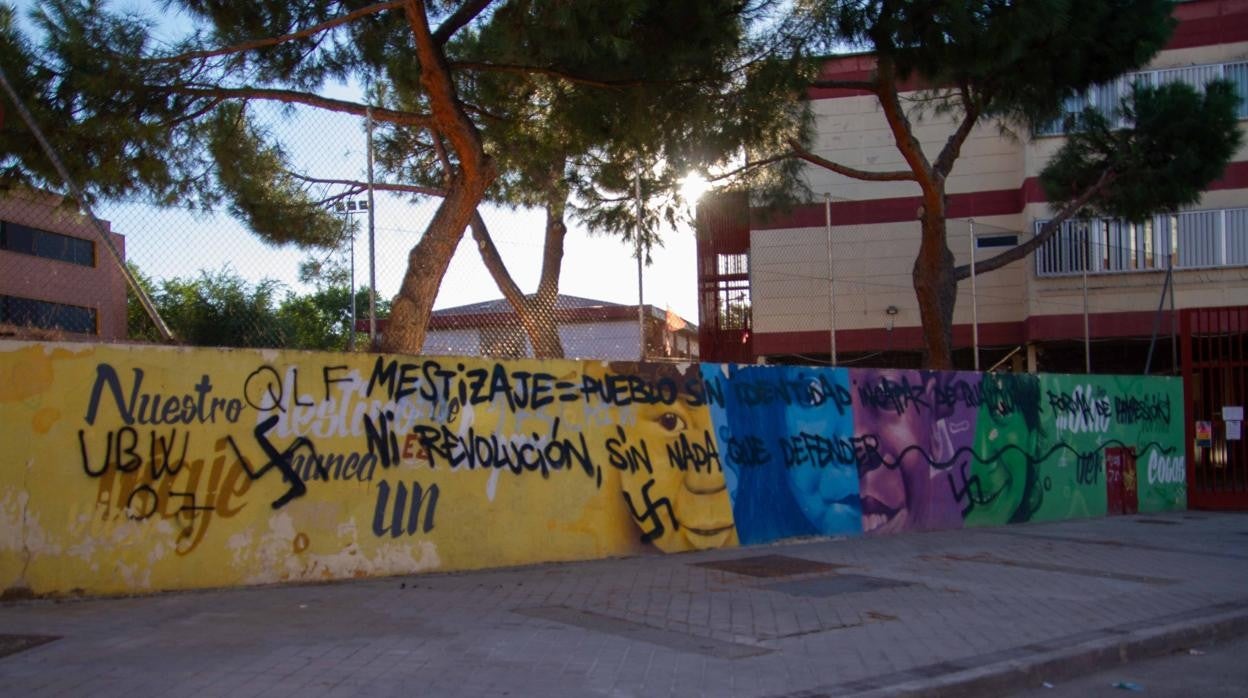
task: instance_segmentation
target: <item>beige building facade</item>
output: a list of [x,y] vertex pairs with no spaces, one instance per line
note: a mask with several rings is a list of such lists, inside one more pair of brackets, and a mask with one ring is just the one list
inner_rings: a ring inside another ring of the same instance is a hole
[[[918,186],[911,182],[864,182],[808,165],[804,176],[816,200],[777,215],[749,209],[742,198],[711,201],[699,209],[699,264],[703,360],[827,362],[835,349],[838,363],[912,366],[921,359],[920,317],[910,274],[920,241]],[[959,284],[954,320],[956,367],[972,369],[977,330],[981,369],[1003,360],[1032,370],[1083,371],[1085,287],[1093,372],[1142,372],[1155,327],[1159,338],[1154,366],[1172,367],[1169,270],[1171,266],[1174,309],[1248,304],[1248,148],[1246,144],[1196,206],[1137,225],[1105,220],[1071,222],[1034,256]],[[971,134],[948,180],[948,244],[959,265],[989,257],[1029,237],[1052,213],[1037,177],[1064,140],[1060,133],[1034,134],[1015,125],[984,121]],[[1178,5],[1176,30],[1169,44],[1146,69],[1090,91],[1086,98],[1092,104],[1114,104],[1133,81],[1203,83],[1212,78],[1230,78],[1248,98],[1248,0],[1199,0]],[[872,171],[907,169],[874,95],[845,90],[811,89],[816,135],[810,149],[818,156],[851,167]],[[933,159],[955,127],[951,117],[923,111],[918,91],[902,95],[925,152]],[[854,80],[871,75],[873,58],[856,55],[830,59],[824,70],[827,78]]]

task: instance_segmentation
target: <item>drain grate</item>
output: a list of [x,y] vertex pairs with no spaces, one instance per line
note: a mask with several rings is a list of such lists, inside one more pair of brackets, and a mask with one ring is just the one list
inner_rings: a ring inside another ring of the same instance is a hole
[[1136,523],[1160,525],[1180,525],[1179,521],[1160,519],[1139,518],[1135,519]]
[[60,639],[59,636],[33,635],[18,635],[0,634],[0,658],[8,656],[26,650]]
[[753,577],[770,578],[833,572],[845,566],[776,554],[771,554],[734,559],[691,563],[697,566]]
[[794,596],[825,598],[845,594],[870,592],[896,587],[913,586],[913,583],[899,580],[852,574],[839,574],[834,576],[820,577],[782,582],[768,585],[762,588]]

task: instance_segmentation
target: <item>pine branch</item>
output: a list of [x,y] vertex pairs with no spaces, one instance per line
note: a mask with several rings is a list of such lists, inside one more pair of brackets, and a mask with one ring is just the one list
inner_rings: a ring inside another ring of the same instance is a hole
[[459,6],[432,34],[433,41],[439,46],[444,46],[453,34],[480,14],[494,0],[471,0]]
[[796,140],[790,140],[790,146],[793,150],[792,155],[817,166],[858,180],[882,182],[889,181],[918,181],[915,173],[911,171],[898,171],[876,172],[861,170],[845,166],[823,158],[802,147]]
[[748,162],[742,166],[721,174],[707,178],[707,182],[717,182],[733,178],[740,174],[773,164],[797,156],[795,152],[788,152],[760,160]]
[[572,74],[548,67],[480,62],[457,61],[450,64],[452,69],[485,72],[497,72],[527,76],[538,75],[560,79],[569,82],[607,89],[614,89],[642,85],[643,81],[633,80],[606,81]]
[[223,98],[210,99],[203,108],[197,110],[182,114],[177,117],[164,122],[161,124],[171,128],[186,123],[192,122],[209,113],[225,101]]
[[[318,184],[341,185],[349,188],[347,195],[353,195],[365,191],[370,187],[370,183],[357,180],[330,178],[322,178],[307,176],[289,170],[287,174],[296,179],[311,184]],[[376,191],[381,191],[418,194],[437,197],[445,197],[445,191],[439,188],[416,185],[392,183],[380,183],[374,182],[371,186]],[[323,199],[321,203],[332,201],[343,197],[343,194]]]
[[[976,262],[976,276],[1000,268],[1023,258],[1041,246],[1056,234],[1063,223],[1072,217],[1095,196],[1116,179],[1117,175],[1111,169],[1106,169],[1096,183],[1091,186],[1061,209],[1056,216],[1048,221],[1033,238],[986,260]],[[954,279],[959,280],[970,277],[970,266],[967,264],[954,268]]]
[[184,62],[235,54],[278,45],[306,38],[336,27],[353,22],[358,19],[392,9],[397,9],[403,6],[402,0],[395,0],[365,7],[296,32],[274,37],[268,37],[221,48],[187,52],[167,57],[152,59],[154,63]]
[[951,134],[933,166],[933,170],[942,178],[947,177],[960,154],[960,150],[976,124],[980,115],[979,105],[972,97],[968,87],[964,84],[959,87],[964,111],[963,118],[956,131]]
[[[268,100],[292,104],[302,104],[330,111],[361,116],[367,116],[370,107],[362,104],[325,97],[321,95],[290,90],[242,87],[234,88],[187,86],[158,86],[151,89],[183,95],[216,99]],[[431,128],[433,121],[430,115],[373,107],[372,114],[375,121],[424,128]]]

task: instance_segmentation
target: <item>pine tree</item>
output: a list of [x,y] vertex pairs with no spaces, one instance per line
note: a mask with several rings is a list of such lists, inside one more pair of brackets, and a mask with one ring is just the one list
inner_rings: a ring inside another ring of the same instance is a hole
[[[408,256],[406,274],[392,306],[383,349],[399,352],[420,352],[435,296],[458,243],[470,224],[490,267],[544,356],[562,354],[551,321],[569,196],[614,182],[638,160],[675,166],[724,159],[757,142],[759,134],[798,133],[799,124],[782,109],[757,118],[772,101],[759,99],[783,72],[754,72],[747,32],[772,0],[672,3],[662,0],[574,3],[553,0],[398,0],[393,1],[259,0],[244,3],[173,0],[197,29],[173,47],[154,39],[153,22],[90,0],[47,0],[33,14],[41,41],[34,43],[18,31],[11,8],[0,6],[0,64],[92,197],[117,198],[142,194],[158,204],[227,208],[262,239],[274,244],[327,245],[342,237],[342,223],[308,189],[314,175],[293,171],[290,157],[253,117],[249,104],[275,102],[373,118],[382,134],[382,169],[391,179],[375,189],[440,199],[433,218]],[[476,209],[483,200],[542,206],[548,214],[544,268],[537,294],[526,298],[509,279]],[[18,119],[6,119],[0,134],[0,177],[56,189],[58,181]],[[370,86],[366,101],[329,97],[325,86],[351,79]],[[607,202],[588,200],[587,223],[607,214],[601,228],[616,233],[626,230]],[[346,182],[340,198],[362,191],[363,182]]]
[[[958,280],[970,277],[969,266],[956,266],[947,242],[946,183],[974,126],[996,120],[1027,132],[1060,116],[1064,100],[1146,64],[1163,47],[1173,28],[1173,2],[1162,0],[1052,0],[1020,2],[945,0],[861,0],[828,2],[813,0],[798,2],[786,30],[802,36],[807,52],[849,47],[870,52],[876,62],[872,76],[864,80],[815,80],[813,86],[855,90],[876,97],[905,167],[894,171],[868,171],[825,160],[794,139],[791,154],[820,167],[860,180],[913,182],[919,188],[921,241],[913,270],[929,368],[952,368],[952,327]],[[1183,84],[1137,89],[1122,107],[1127,127],[1117,128],[1091,110],[1070,119],[1071,136],[1040,177],[1056,213],[1029,241],[976,264],[976,274],[986,273],[1025,256],[1047,241],[1070,218],[1093,213],[1135,220],[1197,201],[1203,187],[1218,177],[1240,143],[1234,91],[1228,82],[1214,81],[1199,92]],[[913,81],[923,85],[922,107],[952,116],[956,126],[934,158],[923,150],[914,132],[915,112],[905,109],[900,93]]]

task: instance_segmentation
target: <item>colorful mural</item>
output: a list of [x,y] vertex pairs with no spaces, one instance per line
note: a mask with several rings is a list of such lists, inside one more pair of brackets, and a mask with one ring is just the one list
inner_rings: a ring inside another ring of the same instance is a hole
[[1135,448],[1140,512],[1182,508],[1185,501],[1180,382],[1163,378],[998,374],[780,366],[691,365],[475,359],[0,342],[0,590],[12,594],[120,593],[448,570],[752,544],[793,537],[875,534],[1105,515],[1105,449]]

